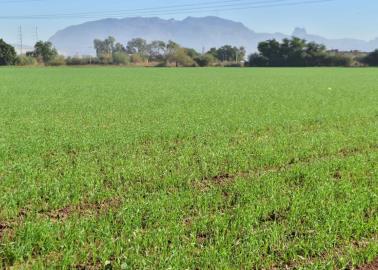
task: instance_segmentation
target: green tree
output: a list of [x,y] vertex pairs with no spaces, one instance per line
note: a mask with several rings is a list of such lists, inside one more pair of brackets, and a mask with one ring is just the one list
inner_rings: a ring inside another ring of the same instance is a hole
[[169,41],[166,46],[166,62],[169,63],[175,63],[176,66],[191,66],[195,65],[195,60],[194,62],[193,58],[189,55],[194,53],[192,52],[194,51],[183,48],[178,44],[172,41]]
[[362,63],[366,64],[370,66],[378,66],[378,49],[368,54],[367,56],[362,59]]
[[166,45],[164,41],[155,40],[157,41],[152,41],[151,43],[147,45],[148,54],[151,61],[161,61],[164,59],[164,55],[166,50]]
[[119,51],[117,51],[113,53],[113,63],[117,65],[126,65],[130,63],[130,59],[129,55],[125,52]]
[[170,40],[166,45],[166,56],[168,57],[176,52],[180,47],[180,45],[179,44],[175,42]]
[[306,66],[320,66],[324,63],[327,56],[327,53],[326,48],[324,45],[315,43],[316,42],[311,42],[307,44],[305,51],[306,49],[306,56],[305,63],[306,61]]
[[107,58],[111,57],[112,54],[115,49],[115,38],[111,36],[110,36],[104,40],[96,39],[94,41],[94,47],[96,51],[96,54],[98,58],[104,57]]
[[217,49],[218,48],[211,48],[209,52],[207,54],[213,55],[215,58],[222,62],[239,62],[245,59],[246,51],[244,47],[239,47],[227,45],[225,45],[221,47]]
[[298,38],[294,37],[291,39],[284,39],[281,45],[281,54],[284,58],[283,59],[287,61],[283,61],[285,66],[306,66],[305,60],[306,58],[306,49],[305,49],[307,45],[305,40]]
[[171,60],[172,62],[176,62],[176,66],[182,66],[187,67],[195,65],[195,63],[188,53],[187,49],[183,48],[178,48],[172,56]]
[[291,39],[284,39],[280,42],[276,40],[270,40],[259,43],[258,47],[259,53],[252,54],[249,58],[249,66],[271,66],[275,67],[286,66],[294,67],[309,66],[347,66],[351,65],[351,59],[341,54],[333,54],[326,51],[326,46],[312,42],[309,43],[302,39],[294,37]]
[[195,62],[199,65],[197,66],[204,67],[213,65],[217,61],[215,57],[212,54],[208,53],[203,55],[202,55],[198,57],[194,58]]
[[[264,58],[268,60],[266,64],[270,66],[278,66],[282,65],[282,61],[281,48],[280,44],[277,40],[273,39],[274,40],[270,40],[259,43],[258,48],[258,50],[263,58],[259,58],[255,57],[255,59],[258,59],[259,63]],[[250,63],[251,66],[255,63]]]
[[113,50],[113,53],[118,52],[126,53],[126,49],[123,44],[119,43],[116,43]]
[[32,55],[44,63],[47,64],[51,61],[56,57],[58,56],[58,52],[57,51],[53,46],[51,42],[46,42],[40,41],[36,43],[34,47],[34,52],[33,50]]
[[270,63],[268,58],[258,53],[254,53],[249,56],[248,65],[252,67],[264,67],[269,66],[269,62]]
[[15,51],[14,47],[8,44],[2,39],[0,39],[0,65],[14,65],[16,61],[17,57],[16,51]]
[[144,58],[148,58],[148,46],[147,41],[141,38],[136,38],[131,40],[127,43],[126,50],[128,54],[138,54],[142,57]]
[[185,48],[186,52],[187,55],[193,59],[199,57],[200,57],[200,55],[195,49],[189,48]]

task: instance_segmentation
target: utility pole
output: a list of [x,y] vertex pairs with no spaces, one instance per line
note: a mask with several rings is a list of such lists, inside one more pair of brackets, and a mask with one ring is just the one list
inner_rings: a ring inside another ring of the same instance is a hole
[[20,49],[20,53],[22,56],[23,52],[23,38],[22,27],[20,24],[19,29],[19,35]]

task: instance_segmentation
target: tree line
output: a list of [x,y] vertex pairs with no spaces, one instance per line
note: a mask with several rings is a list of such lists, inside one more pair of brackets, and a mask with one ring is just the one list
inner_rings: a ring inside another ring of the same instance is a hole
[[104,40],[94,39],[94,47],[96,51],[97,61],[103,64],[122,64],[126,65],[130,63],[154,63],[160,66],[210,66],[220,62],[239,62],[245,58],[246,52],[244,48],[226,45],[219,48],[213,48],[208,52],[202,54],[191,48],[186,48],[173,41],[163,42],[165,41],[156,40],[149,43],[145,40],[141,38],[136,38],[131,40],[124,45],[117,42],[112,36]]
[[96,53],[96,57],[89,56],[75,57],[66,57],[59,55],[57,50],[53,46],[51,42],[40,41],[35,44],[34,50],[22,55],[17,55],[15,48],[0,38],[0,65],[49,65],[53,66],[66,65],[134,65],[189,67],[222,66],[276,67],[303,67],[326,66],[378,66],[378,49],[370,53],[359,53],[355,56],[335,51],[329,51],[324,45],[294,37],[280,41],[274,39],[260,42],[258,46],[258,52],[252,54],[247,57],[245,48],[226,45],[219,48],[212,48],[206,52],[200,53],[193,49],[184,47],[173,41],[164,42],[159,40],[148,42],[141,38],[135,38],[124,44],[117,42],[115,38],[109,37],[103,40],[95,39],[93,43]]
[[258,52],[249,56],[249,65],[259,67],[301,67],[324,66],[350,66],[352,62],[352,58],[339,54],[334,54],[329,52],[324,45],[318,44],[314,42],[307,42],[302,39],[295,37],[291,39],[284,39],[280,42],[276,40],[270,40],[262,42],[258,45]]

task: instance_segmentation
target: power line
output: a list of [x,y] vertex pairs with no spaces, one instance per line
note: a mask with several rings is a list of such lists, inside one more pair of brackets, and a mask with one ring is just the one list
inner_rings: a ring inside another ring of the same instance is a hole
[[215,2],[205,2],[201,4],[194,4],[176,5],[161,7],[130,10],[121,10],[117,11],[76,13],[54,14],[27,15],[17,16],[0,16],[0,19],[52,19],[75,18],[95,18],[107,16],[136,16],[140,15],[147,16],[152,16],[173,15],[194,13],[203,12],[226,11],[274,7],[278,7],[302,5],[331,2],[337,0],[278,0],[256,1],[249,1],[246,3],[242,0],[224,1],[218,1],[216,5]]
[[[194,4],[183,4],[177,5],[161,6],[145,8],[132,9],[112,11],[89,12],[69,13],[45,14],[28,15],[18,16],[19,17],[29,17],[27,18],[46,17],[50,18],[53,17],[69,17],[74,16],[97,15],[102,15],[129,14],[140,14],[148,12],[162,12],[182,10],[192,9],[213,8],[222,7],[226,4],[232,3],[231,7],[232,6],[243,4],[261,4],[274,2],[278,2],[293,1],[291,0],[267,0],[263,1],[233,0],[225,0],[221,1],[213,1]],[[11,17],[17,17],[16,15]]]
[[[201,12],[218,12],[225,11],[248,10],[273,7],[280,7],[293,6],[313,4],[320,3],[332,2],[337,0],[312,0],[293,2],[277,3],[273,3],[278,2],[288,1],[288,0],[273,0],[265,2],[272,2],[271,4],[249,5],[240,5],[242,6],[236,5],[224,5],[221,7],[215,7],[203,9],[204,8],[197,8],[173,11],[169,11],[165,13],[151,13],[143,14],[141,15],[148,16],[155,16],[172,15],[187,14],[191,14]],[[117,15],[122,16],[122,13]],[[289,0],[289,1],[293,1],[294,0]],[[90,18],[92,17],[87,17]]]
[[15,4],[22,3],[37,2],[41,2],[44,0],[17,0],[9,1],[11,0],[7,0],[5,1],[0,1],[0,4]]

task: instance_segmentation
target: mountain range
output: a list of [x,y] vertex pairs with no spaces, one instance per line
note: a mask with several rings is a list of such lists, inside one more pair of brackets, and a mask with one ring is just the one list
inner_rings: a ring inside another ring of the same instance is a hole
[[93,46],[93,40],[97,38],[103,39],[109,36],[115,37],[117,41],[126,44],[130,39],[139,37],[148,40],[146,41],[159,40],[167,41],[170,40],[177,42],[183,46],[193,48],[199,51],[207,50],[213,47],[219,47],[226,44],[237,46],[244,46],[249,53],[256,51],[258,43],[265,40],[274,38],[278,40],[294,36],[324,44],[330,49],[336,49],[344,51],[354,50],[367,51],[371,51],[378,48],[378,38],[368,41],[347,38],[343,39],[329,39],[316,35],[308,34],[306,30],[302,28],[296,28],[292,34],[274,33],[258,33],[248,28],[241,23],[217,17],[210,16],[208,17],[191,17],[181,20],[167,20],[156,17],[135,17],[120,19],[106,19],[88,22],[78,25],[71,26],[59,31],[49,39],[62,55],[93,55],[95,52]]

